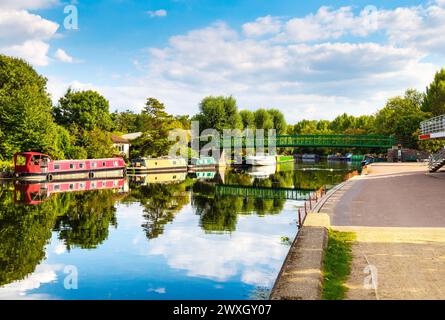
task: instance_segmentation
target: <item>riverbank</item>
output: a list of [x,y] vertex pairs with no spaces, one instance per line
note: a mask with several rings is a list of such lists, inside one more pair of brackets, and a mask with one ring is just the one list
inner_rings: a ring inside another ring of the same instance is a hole
[[[321,215],[328,221],[318,226],[320,228],[331,228],[338,231],[353,232],[357,235],[353,248],[353,258],[351,266],[351,274],[346,284],[348,291],[345,299],[445,299],[445,216],[442,211],[445,206],[445,199],[443,192],[445,185],[445,173],[427,174],[427,165],[418,163],[406,164],[394,164],[380,163],[369,166],[368,175],[358,176],[342,184],[332,193],[327,195],[311,215]],[[282,268],[291,272],[293,265],[292,261],[288,261],[288,266]],[[287,285],[298,286],[299,281],[294,279]],[[317,299],[321,296],[321,286],[318,286],[319,294],[311,294]],[[287,299],[300,299],[298,295]],[[321,268],[317,272],[321,274]],[[278,279],[277,283],[283,280]]]

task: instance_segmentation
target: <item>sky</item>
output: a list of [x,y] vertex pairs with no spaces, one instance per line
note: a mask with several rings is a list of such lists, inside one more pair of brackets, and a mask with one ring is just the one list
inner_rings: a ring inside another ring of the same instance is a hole
[[154,97],[165,103],[169,113],[194,115],[199,110],[199,102],[207,95],[231,95],[237,98],[239,109],[279,108],[290,123],[303,119],[331,119],[344,112],[355,115],[370,114],[383,107],[388,98],[403,94],[408,87],[423,90],[432,80],[435,72],[445,65],[445,0],[411,1],[348,1],[246,0],[167,0],[151,1],[121,0],[96,1],[78,0],[73,1],[53,0],[0,0],[0,53],[24,58],[48,79],[48,89],[55,104],[69,87],[79,90],[94,89],[109,99],[111,110],[127,110],[140,111],[147,97]]

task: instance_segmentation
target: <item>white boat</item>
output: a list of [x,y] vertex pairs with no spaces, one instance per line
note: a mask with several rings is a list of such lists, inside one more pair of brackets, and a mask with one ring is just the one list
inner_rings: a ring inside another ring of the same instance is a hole
[[258,153],[254,156],[247,156],[246,159],[246,163],[247,165],[258,166],[267,166],[276,165],[276,157],[273,155]]

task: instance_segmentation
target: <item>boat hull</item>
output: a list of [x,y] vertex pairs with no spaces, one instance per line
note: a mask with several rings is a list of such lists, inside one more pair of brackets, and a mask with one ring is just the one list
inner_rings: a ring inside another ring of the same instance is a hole
[[116,178],[120,178],[124,177],[126,173],[126,169],[123,167],[121,168],[110,169],[104,170],[86,171],[82,171],[74,172],[70,171],[53,173],[54,172],[44,173],[17,173],[15,177],[17,181],[30,182],[57,182],[61,181],[82,180],[105,179]]
[[264,157],[247,157],[246,159],[246,163],[247,165],[256,166],[271,166],[276,165],[276,158],[273,156],[268,156]]

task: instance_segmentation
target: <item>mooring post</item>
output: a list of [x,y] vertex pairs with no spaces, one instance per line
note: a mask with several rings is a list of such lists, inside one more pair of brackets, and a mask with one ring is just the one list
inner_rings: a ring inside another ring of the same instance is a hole
[[298,208],[298,223],[300,229],[302,225],[301,212],[301,208]]

